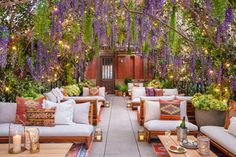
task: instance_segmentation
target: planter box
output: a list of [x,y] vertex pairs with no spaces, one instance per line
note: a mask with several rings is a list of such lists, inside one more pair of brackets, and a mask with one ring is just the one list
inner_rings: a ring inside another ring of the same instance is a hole
[[195,116],[196,122],[199,127],[204,126],[224,126],[226,114],[226,111],[222,111],[212,110],[206,111],[208,110],[195,109]]

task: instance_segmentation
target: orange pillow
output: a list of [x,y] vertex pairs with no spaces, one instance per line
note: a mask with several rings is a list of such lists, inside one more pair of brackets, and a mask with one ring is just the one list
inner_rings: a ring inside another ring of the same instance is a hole
[[236,102],[234,101],[232,101],[232,103],[231,101],[228,109],[226,113],[225,123],[224,128],[227,129],[228,129],[228,128],[230,124],[230,119],[234,116],[236,116]]
[[45,99],[45,97],[39,98],[35,100],[33,100],[21,97],[16,97],[17,108],[16,111],[16,123],[19,124],[24,124],[26,121],[26,116],[25,114],[27,109],[38,109],[42,108],[42,104],[44,99]]
[[98,96],[99,94],[99,86],[95,87],[90,87],[89,90],[89,96]]
[[163,96],[163,90],[161,89],[154,89],[155,96]]
[[158,101],[160,102],[160,119],[163,120],[181,120],[180,111],[180,101],[178,100],[162,100]]

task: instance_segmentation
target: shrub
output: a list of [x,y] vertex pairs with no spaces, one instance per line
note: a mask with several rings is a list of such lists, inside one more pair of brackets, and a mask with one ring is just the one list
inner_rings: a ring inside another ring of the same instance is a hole
[[75,85],[63,86],[63,88],[68,95],[69,96],[79,96],[81,92],[80,88],[76,85],[74,84]]

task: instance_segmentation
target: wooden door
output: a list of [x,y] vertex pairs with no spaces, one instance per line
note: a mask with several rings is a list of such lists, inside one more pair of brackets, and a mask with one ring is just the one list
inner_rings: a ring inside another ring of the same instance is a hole
[[107,92],[110,94],[114,93],[115,80],[114,77],[115,76],[114,73],[114,57],[112,56],[101,56],[100,59],[100,67],[99,82],[99,86],[103,86],[105,87]]

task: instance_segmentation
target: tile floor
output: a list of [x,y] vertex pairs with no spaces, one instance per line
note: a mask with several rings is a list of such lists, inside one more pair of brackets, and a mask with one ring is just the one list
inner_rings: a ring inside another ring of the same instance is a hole
[[127,108],[126,105],[128,99],[127,98],[112,96],[114,95],[110,95],[106,98],[111,102],[111,108],[104,108],[101,119],[101,121],[98,126],[103,130],[103,142],[94,142],[90,153],[90,157],[155,157],[150,143],[145,142],[137,142],[137,133],[140,127],[137,121],[136,115],[136,111],[132,111],[132,110]]

